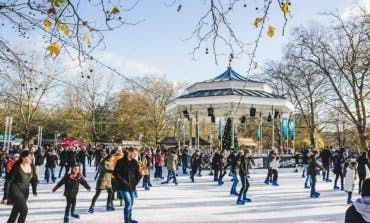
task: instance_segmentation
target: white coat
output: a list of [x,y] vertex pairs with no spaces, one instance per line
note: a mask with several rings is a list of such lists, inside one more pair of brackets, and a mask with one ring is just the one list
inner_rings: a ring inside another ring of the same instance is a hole
[[279,170],[278,169],[280,165],[279,161],[275,159],[271,161],[270,164],[271,169],[275,170]]
[[352,192],[354,189],[355,185],[355,181],[357,178],[356,173],[356,169],[351,167],[348,167],[346,173],[346,175],[344,179],[344,190],[348,192]]

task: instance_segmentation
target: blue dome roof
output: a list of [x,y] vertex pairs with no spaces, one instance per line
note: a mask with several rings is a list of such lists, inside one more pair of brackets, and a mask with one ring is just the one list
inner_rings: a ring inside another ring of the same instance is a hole
[[218,76],[214,78],[207,81],[205,82],[210,82],[227,81],[241,81],[257,83],[261,83],[262,82],[255,81],[247,78],[241,75],[236,72],[230,67],[225,71],[225,72]]

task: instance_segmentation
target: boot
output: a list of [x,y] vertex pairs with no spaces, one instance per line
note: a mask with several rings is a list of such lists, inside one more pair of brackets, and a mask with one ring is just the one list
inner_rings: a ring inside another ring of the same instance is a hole
[[305,183],[304,188],[306,189],[310,189],[310,185],[309,187],[307,183]]
[[273,183],[273,182],[272,178],[269,178],[269,183]]
[[152,184],[150,183],[147,184],[149,185],[147,186],[152,187]]
[[336,190],[340,189],[339,188],[335,183],[333,189]]
[[248,199],[245,195],[245,197],[243,197],[243,201],[246,203],[251,202],[253,201],[249,198]]
[[320,195],[320,193],[315,191],[314,193],[315,193],[318,198]]
[[145,191],[149,191],[150,189],[150,188],[147,183],[144,185]]
[[238,198],[237,202],[235,203],[239,205],[244,205],[245,203],[245,202]]
[[344,191],[344,187],[345,186],[341,185],[341,191]]
[[115,211],[115,207],[114,209],[113,205],[107,203],[106,207],[106,211]]
[[328,178],[327,177],[326,182],[332,182],[332,180]]
[[218,178],[216,176],[214,179],[214,182],[217,182],[218,180]]
[[310,197],[313,198],[317,198],[320,196],[318,195],[313,191],[311,191]]
[[90,207],[88,211],[88,213],[93,214],[94,212],[94,207]]
[[129,222],[132,223],[140,223],[136,220],[132,219],[132,216],[130,214],[129,218]]
[[238,195],[238,194],[236,190],[235,189],[231,189],[230,194],[231,195],[239,196]]
[[129,218],[125,218],[124,221],[124,223],[130,223],[130,222]]
[[294,169],[296,170],[293,172],[298,173],[298,169]]
[[352,205],[353,203],[350,197],[347,198],[347,203],[348,205]]
[[276,186],[281,186],[276,182],[278,181],[273,181],[273,184],[271,185]]
[[69,218],[68,217],[64,217],[64,223],[69,223]]
[[80,218],[79,214],[75,213],[76,212],[71,212],[71,217],[73,218],[80,219]]
[[219,180],[218,183],[219,186],[221,186],[225,183],[221,180]]
[[269,181],[267,177],[264,182],[264,183],[268,185],[269,183]]

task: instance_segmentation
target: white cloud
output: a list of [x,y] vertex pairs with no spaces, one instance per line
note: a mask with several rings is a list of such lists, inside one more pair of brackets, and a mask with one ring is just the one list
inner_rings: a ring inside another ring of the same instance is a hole
[[141,75],[152,74],[156,74],[160,73],[160,69],[157,67],[153,65],[147,64],[134,59],[125,59],[121,56],[113,53],[108,52],[104,52],[100,57],[102,61],[113,68],[117,69],[117,70],[122,72],[127,73],[131,76],[132,75]]
[[361,10],[364,9],[369,12],[370,12],[370,0],[351,0],[351,4],[350,7],[349,7],[343,11],[342,16],[343,19],[346,19],[352,16],[359,15],[361,14]]

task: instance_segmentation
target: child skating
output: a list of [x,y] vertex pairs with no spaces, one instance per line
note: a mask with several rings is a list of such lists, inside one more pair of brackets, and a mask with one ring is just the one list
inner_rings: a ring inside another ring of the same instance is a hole
[[355,182],[357,178],[357,166],[358,166],[357,162],[353,162],[352,161],[347,169],[346,174],[344,181],[345,181],[344,186],[344,188],[348,195],[347,200],[347,204],[351,205],[352,203],[352,193],[354,189],[355,185]]

